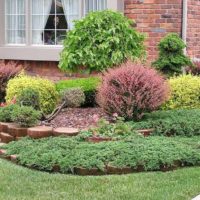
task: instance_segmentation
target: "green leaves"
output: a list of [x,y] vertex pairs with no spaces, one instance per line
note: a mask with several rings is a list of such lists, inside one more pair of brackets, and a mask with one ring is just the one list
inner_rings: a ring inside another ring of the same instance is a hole
[[96,144],[80,141],[79,141],[77,137],[73,138],[58,137],[56,138],[47,138],[38,140],[34,140],[26,138],[16,142],[13,142],[3,147],[7,149],[8,155],[17,154],[21,165],[35,167],[40,170],[51,171],[55,165],[60,165],[62,173],[73,173],[75,167],[83,167],[87,169],[96,168],[104,171],[106,166],[107,165],[120,168],[121,167],[131,167],[136,170],[139,165],[147,171],[156,170],[160,170],[161,166],[174,166],[177,161],[182,164],[186,165],[198,165],[200,161],[200,151],[198,143],[199,139],[198,137],[191,138],[167,137],[131,138],[133,139],[110,142],[104,142]]
[[95,12],[89,14],[83,19],[75,22],[75,26],[74,30],[69,31],[66,38],[64,42],[64,49],[61,55],[59,66],[63,71],[78,72],[81,66],[92,71],[103,71],[108,68],[123,63],[125,60],[130,59],[134,60],[145,56],[145,50],[143,42],[145,36],[139,33],[131,26],[134,23],[125,17],[121,13],[105,10],[107,11],[103,11]]
[[169,34],[164,38],[160,41],[158,48],[159,48],[159,56],[158,60],[152,63],[152,65],[162,72],[167,74],[171,76],[171,75],[176,74],[180,74],[182,71],[182,67],[188,66],[192,66],[193,65],[192,62],[189,57],[185,56],[183,52],[183,50],[186,46],[182,40],[177,34],[173,33]]

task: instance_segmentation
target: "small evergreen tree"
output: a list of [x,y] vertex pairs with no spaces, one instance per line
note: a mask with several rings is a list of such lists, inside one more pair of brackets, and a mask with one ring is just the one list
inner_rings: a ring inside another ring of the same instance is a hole
[[183,50],[186,46],[183,41],[178,35],[179,34],[171,33],[169,34],[161,40],[158,46],[159,50],[159,57],[156,61],[151,64],[160,71],[168,75],[179,74],[182,72],[182,68],[186,66],[191,66],[193,65],[192,62],[189,57],[185,56]]

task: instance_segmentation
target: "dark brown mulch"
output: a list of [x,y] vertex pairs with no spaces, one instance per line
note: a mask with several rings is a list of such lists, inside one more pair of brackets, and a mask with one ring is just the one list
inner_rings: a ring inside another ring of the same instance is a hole
[[95,125],[95,120],[98,118],[104,118],[108,120],[109,120],[109,117],[101,110],[103,109],[96,107],[98,108],[69,108],[63,109],[61,113],[54,119],[48,124],[44,124],[46,125],[54,127],[54,128],[59,127],[68,127],[73,128],[86,129],[90,127]]

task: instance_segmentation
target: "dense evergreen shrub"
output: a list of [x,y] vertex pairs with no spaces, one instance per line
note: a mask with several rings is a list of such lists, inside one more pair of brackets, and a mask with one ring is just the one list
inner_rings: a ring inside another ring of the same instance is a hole
[[37,90],[30,88],[26,88],[17,96],[16,101],[16,103],[19,105],[28,106],[32,107],[37,110],[41,109],[40,108],[39,97],[39,92]]
[[18,124],[22,127],[28,127],[35,126],[41,118],[41,112],[39,111],[34,110],[32,107],[24,106],[16,106],[15,109],[13,109],[11,116],[12,121]]
[[14,104],[10,104],[12,105],[8,105],[4,107],[0,107],[0,122],[13,122],[12,117],[13,110],[18,106]]
[[101,79],[98,77],[91,77],[87,78],[80,78],[68,80],[59,81],[56,85],[56,87],[57,91],[61,92],[64,90],[74,88],[81,88],[83,91],[85,95],[85,101],[84,106],[94,106],[95,104],[95,96],[97,88],[101,82]]
[[162,107],[165,109],[175,109],[194,108],[200,108],[200,77],[196,76],[188,75],[182,75],[180,76],[171,78],[169,81],[171,90],[171,95],[169,101]]
[[38,92],[39,94],[39,105],[43,113],[47,114],[51,113],[54,109],[57,103],[57,98],[58,94],[56,90],[55,85],[50,81],[49,80],[38,77],[34,77],[23,74],[21,74],[13,79],[11,79],[8,83],[7,90],[6,101],[9,102],[14,98],[12,97],[19,97],[17,96],[21,95],[22,91],[28,88],[30,88]]
[[189,57],[185,56],[183,50],[186,46],[182,40],[177,34],[173,33],[172,33],[170,34],[169,34],[161,40],[158,47],[159,49],[159,57],[157,61],[153,62],[153,64],[151,64],[157,68],[155,69],[157,69],[164,73],[168,75],[179,74],[182,72],[182,68],[189,65],[190,66],[192,66],[193,65],[191,59],[190,61]]
[[159,111],[148,114],[146,114],[143,120],[139,122],[135,123],[136,122],[130,122],[129,125],[134,129],[144,129],[153,128],[154,130],[154,135],[175,136],[189,136],[200,135],[200,110],[196,109],[193,109],[189,110],[177,110],[163,111]]
[[73,108],[74,107],[79,107],[84,104],[85,100],[85,97],[84,93],[81,88],[71,88],[67,89],[63,91],[62,92],[62,99],[66,102],[66,106],[69,107]]
[[126,17],[121,13],[107,10],[106,11],[90,12],[85,18],[75,22],[74,29],[68,32],[66,38],[64,42],[64,48],[61,57],[59,65],[60,68],[65,71],[80,71],[82,67],[89,72],[94,71],[101,71],[113,66],[118,65],[129,59],[135,60],[140,58],[145,55],[144,47],[143,43],[144,39],[144,36],[138,32],[133,27],[134,22]]
[[157,73],[156,70],[139,65],[135,65],[134,63],[129,62],[125,64],[118,68],[111,69],[104,75],[102,84],[99,88],[97,96],[97,100],[99,104],[104,110],[106,113],[111,114],[117,113],[121,117],[125,118],[127,120],[140,119],[145,112],[149,112],[157,109],[168,97],[168,85],[162,76]]

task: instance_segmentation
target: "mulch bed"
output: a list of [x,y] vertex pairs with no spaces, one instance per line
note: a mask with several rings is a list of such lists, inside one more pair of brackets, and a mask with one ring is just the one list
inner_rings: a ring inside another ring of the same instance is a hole
[[45,125],[53,127],[53,128],[62,127],[76,128],[83,129],[87,129],[90,127],[95,125],[96,124],[95,119],[98,118],[103,118],[107,120],[110,120],[110,118],[105,114],[101,108],[95,107],[97,108],[69,108],[63,109],[59,115],[49,123],[45,123]]

